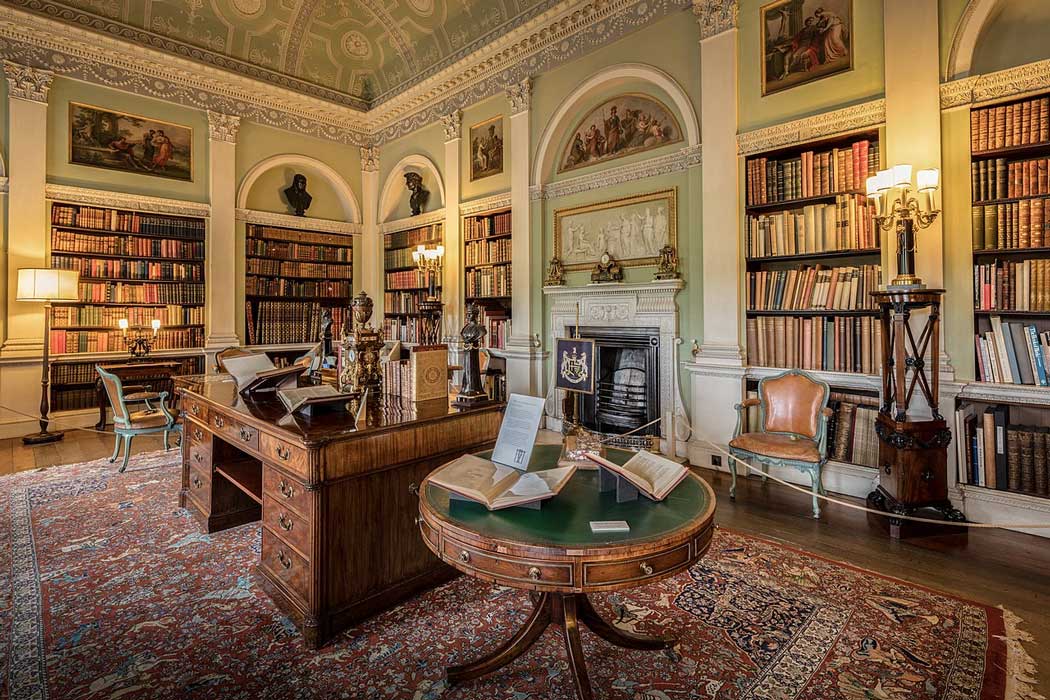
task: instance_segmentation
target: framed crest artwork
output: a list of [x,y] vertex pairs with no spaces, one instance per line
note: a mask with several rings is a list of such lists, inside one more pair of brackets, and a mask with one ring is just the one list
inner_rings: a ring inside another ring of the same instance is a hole
[[595,348],[593,339],[566,338],[557,338],[556,343],[555,356],[557,365],[556,388],[578,393],[593,394],[595,386],[594,373]]
[[559,173],[615,159],[682,141],[683,137],[681,127],[673,112],[657,99],[646,94],[628,93],[607,100],[590,111],[578,122],[567,144],[558,168]]
[[763,57],[762,90],[763,96],[853,69],[853,11],[853,0],[776,0],[760,8],[762,32]]
[[470,127],[468,132],[470,148],[470,180],[473,181],[502,173],[504,160],[503,116],[500,115]]
[[192,129],[189,127],[89,105],[69,102],[69,162],[75,164],[187,181],[193,181],[192,153],[193,143]]
[[590,270],[605,253],[624,267],[658,265],[661,248],[667,245],[677,248],[677,224],[676,189],[672,188],[573,208],[556,210],[554,214],[554,241],[555,255],[562,261],[564,271]]

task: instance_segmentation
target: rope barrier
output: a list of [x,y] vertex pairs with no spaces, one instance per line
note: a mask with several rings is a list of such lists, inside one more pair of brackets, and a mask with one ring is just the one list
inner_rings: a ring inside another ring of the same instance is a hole
[[[115,433],[111,431],[100,431],[93,428],[87,428],[79,426],[71,426],[63,428],[58,426],[61,430],[75,430],[111,436]],[[11,408],[5,405],[0,404],[0,409],[37,421],[40,421],[40,416],[25,413],[16,409]],[[55,424],[60,422],[61,418],[57,420],[49,417],[47,420],[49,430]]]

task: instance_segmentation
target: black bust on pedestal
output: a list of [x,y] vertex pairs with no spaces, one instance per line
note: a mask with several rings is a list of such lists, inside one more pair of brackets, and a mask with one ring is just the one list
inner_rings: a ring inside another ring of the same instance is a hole
[[480,315],[480,307],[475,303],[471,303],[466,310],[467,321],[460,333],[465,354],[463,364],[464,366],[460,390],[452,405],[463,407],[474,406],[487,402],[490,400],[482,382],[480,371],[480,348],[487,331],[479,321]]

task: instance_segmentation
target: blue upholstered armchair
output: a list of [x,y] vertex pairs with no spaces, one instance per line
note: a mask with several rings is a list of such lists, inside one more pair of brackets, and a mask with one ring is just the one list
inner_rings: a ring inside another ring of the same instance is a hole
[[[179,432],[180,426],[176,424],[176,417],[171,413],[166,404],[168,392],[126,394],[119,377],[106,371],[101,366],[95,366],[112,407],[115,439],[114,452],[110,459],[111,463],[115,461],[120,451],[121,443],[124,447],[124,457],[119,472],[125,471],[129,462],[131,441],[136,436],[163,432],[165,451],[169,449],[168,439],[169,433]],[[143,403],[145,407],[137,410],[129,410],[129,404]],[[152,406],[151,401],[157,402],[157,409]]]
[[[759,381],[757,398],[750,398],[735,406],[738,416],[734,437],[729,444],[731,454],[745,461],[760,462],[765,476],[770,465],[794,468],[810,475],[813,495],[813,518],[820,518],[819,495],[823,493],[822,470],[828,459],[827,448],[827,422],[833,412],[827,406],[830,392],[828,385],[800,370],[794,369]],[[759,423],[757,432],[744,432],[747,425],[747,410],[756,405],[759,409]],[[729,496],[735,500],[737,473],[736,460],[729,460],[732,480]]]

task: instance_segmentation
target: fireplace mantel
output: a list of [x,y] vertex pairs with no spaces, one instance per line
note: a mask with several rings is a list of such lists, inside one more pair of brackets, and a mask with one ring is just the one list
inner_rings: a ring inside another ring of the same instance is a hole
[[[567,328],[578,325],[590,326],[658,328],[660,333],[659,372],[661,412],[666,413],[674,406],[676,451],[683,454],[691,429],[681,396],[676,366],[679,337],[679,316],[676,296],[686,285],[681,279],[636,283],[604,283],[581,286],[549,286],[543,288],[543,293],[550,301],[550,328],[549,347],[554,347],[554,339],[567,336]],[[561,428],[561,407],[554,389],[554,361],[547,399],[547,413],[551,428]],[[661,426],[666,451],[671,430],[666,424]]]

